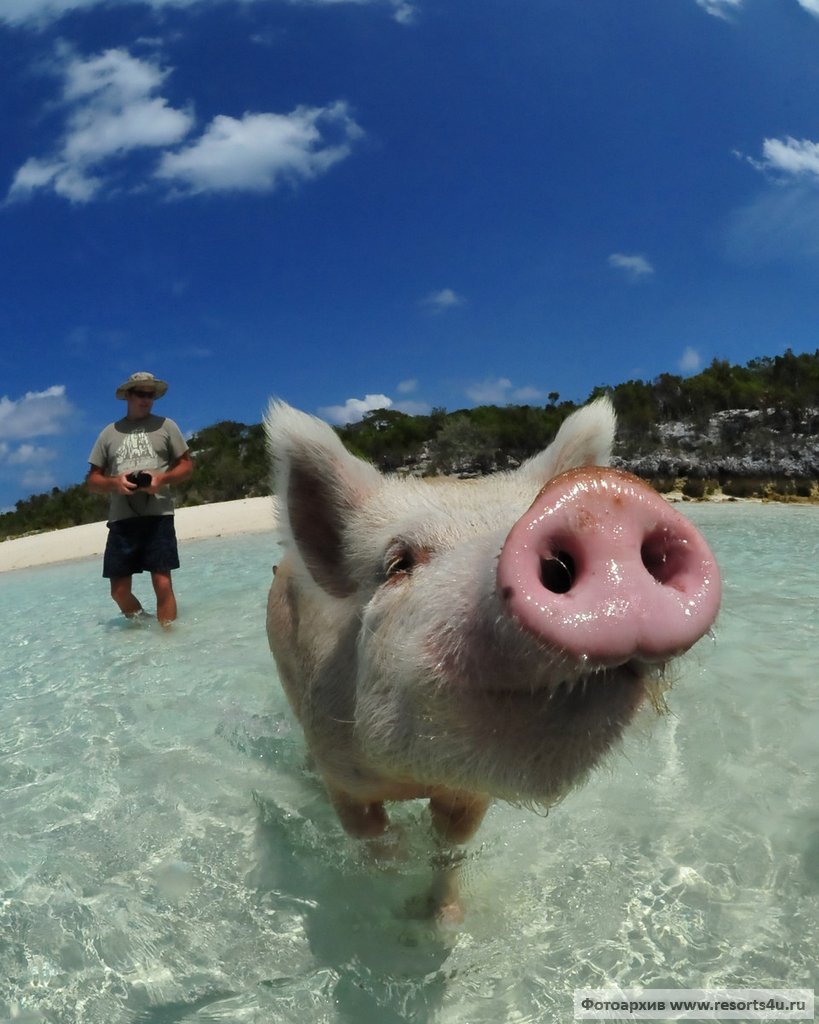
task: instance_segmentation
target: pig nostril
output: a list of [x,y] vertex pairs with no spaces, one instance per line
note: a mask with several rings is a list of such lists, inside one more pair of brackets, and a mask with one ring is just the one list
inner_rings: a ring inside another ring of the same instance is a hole
[[546,589],[557,594],[567,593],[571,588],[575,580],[576,570],[574,561],[568,553],[563,551],[559,551],[550,558],[541,559],[541,581]]
[[664,529],[660,529],[649,535],[645,540],[641,548],[641,558],[644,566],[651,576],[659,583],[665,585],[672,584],[675,577],[681,572],[686,556],[685,541]]

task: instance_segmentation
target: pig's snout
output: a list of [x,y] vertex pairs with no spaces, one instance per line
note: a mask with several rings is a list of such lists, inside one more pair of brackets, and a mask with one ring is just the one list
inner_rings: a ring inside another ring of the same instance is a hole
[[686,650],[708,630],[717,615],[720,599],[720,577],[714,556],[696,528],[637,477],[610,468],[590,467],[568,471],[548,482],[530,508],[512,528],[501,550],[497,573],[499,593],[505,611],[552,650],[589,669],[621,664],[632,659],[659,663]]

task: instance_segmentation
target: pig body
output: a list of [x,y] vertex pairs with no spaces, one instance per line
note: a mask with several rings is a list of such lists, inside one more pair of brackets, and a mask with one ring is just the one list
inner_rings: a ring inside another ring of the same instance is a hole
[[270,590],[266,630],[284,688],[342,824],[352,836],[376,837],[388,826],[385,801],[428,798],[435,828],[446,841],[461,841],[473,834],[492,798],[549,806],[585,777],[618,739],[642,703],[656,693],[664,665],[710,629],[719,605],[719,576],[711,553],[693,526],[637,479],[607,468],[615,424],[611,404],[603,398],[566,420],[552,445],[518,469],[471,481],[387,477],[347,452],[330,427],[281,403],[272,404],[266,422],[286,551]]

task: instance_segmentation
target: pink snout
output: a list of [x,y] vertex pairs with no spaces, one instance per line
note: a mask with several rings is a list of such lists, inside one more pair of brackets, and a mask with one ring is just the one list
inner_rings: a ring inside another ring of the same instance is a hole
[[503,607],[528,631],[550,647],[589,668],[615,666],[632,659],[660,663],[688,649],[710,628],[719,610],[721,587],[716,560],[697,529],[639,478],[611,468],[587,467],[568,471],[550,480],[521,519],[514,525],[503,546],[498,563],[497,582]]

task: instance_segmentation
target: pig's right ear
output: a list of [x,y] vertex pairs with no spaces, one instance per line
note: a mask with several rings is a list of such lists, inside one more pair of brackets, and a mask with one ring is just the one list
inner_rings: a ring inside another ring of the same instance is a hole
[[337,598],[349,596],[357,589],[345,557],[344,538],[345,526],[366,498],[379,488],[383,479],[377,469],[348,452],[334,431],[323,421],[294,409],[285,403],[275,401],[270,404],[265,421],[268,449],[272,460],[274,492],[279,500],[279,514],[285,535],[289,532],[307,569],[318,586]]
[[546,449],[523,464],[518,471],[530,477],[538,487],[560,473],[573,468],[590,465],[609,465],[616,427],[616,418],[610,398],[603,396],[577,410],[564,420],[554,440]]

